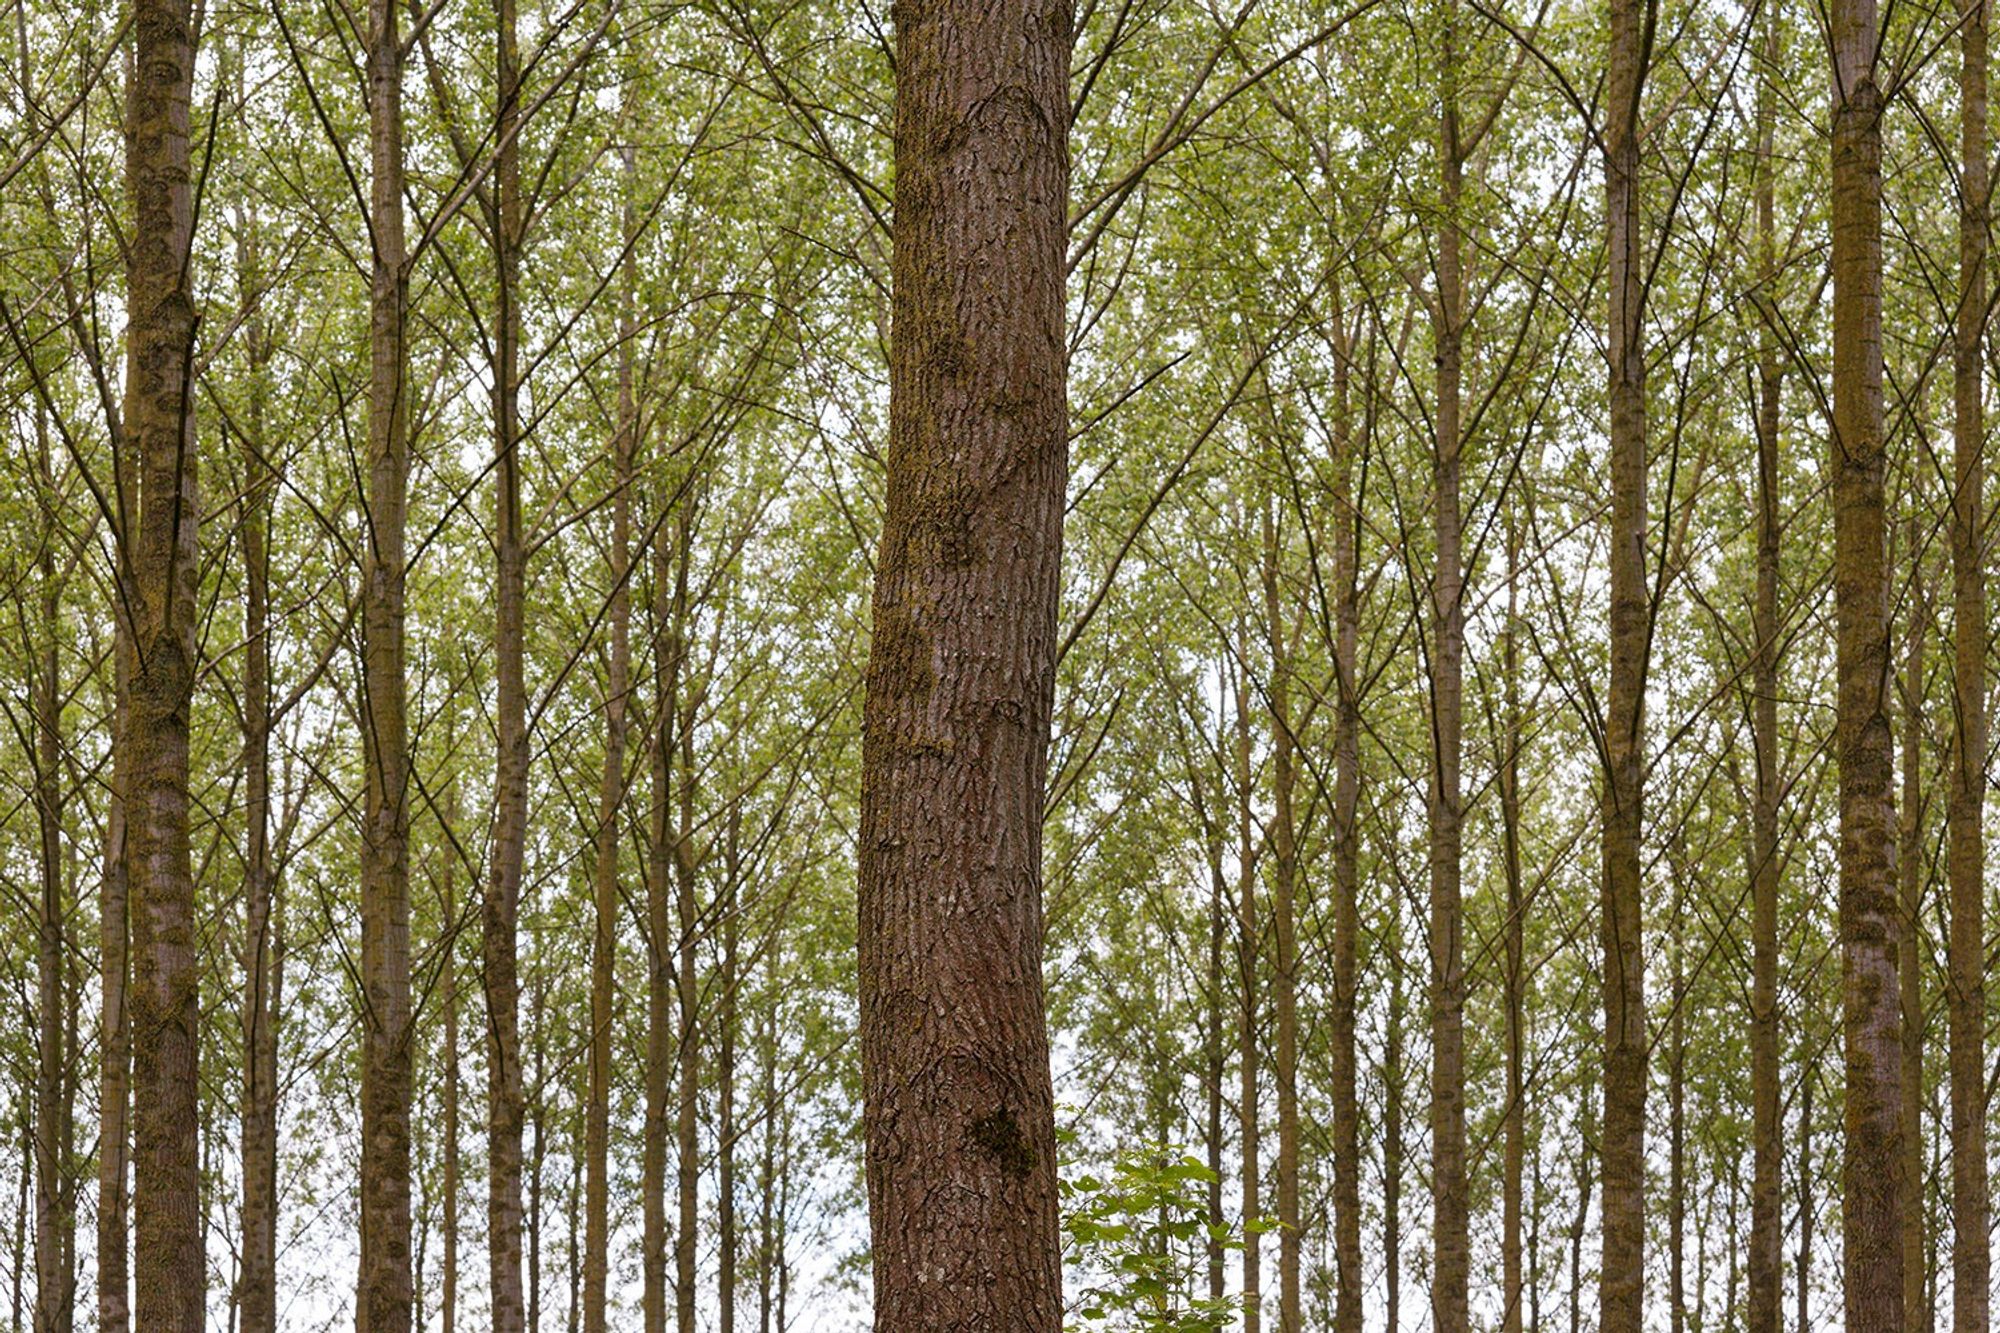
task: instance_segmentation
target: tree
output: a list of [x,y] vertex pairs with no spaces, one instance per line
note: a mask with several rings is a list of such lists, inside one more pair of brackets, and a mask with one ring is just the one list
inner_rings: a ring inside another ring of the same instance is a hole
[[1070,32],[1064,11],[1037,0],[977,8],[952,0],[928,0],[898,9],[890,438],[865,709],[859,880],[861,1037],[876,1327],[884,1331],[1016,1327],[1053,1333],[1062,1322],[1054,1124],[1042,985],[1041,828],[1054,678],[1062,516],[1067,471],[1063,293]]

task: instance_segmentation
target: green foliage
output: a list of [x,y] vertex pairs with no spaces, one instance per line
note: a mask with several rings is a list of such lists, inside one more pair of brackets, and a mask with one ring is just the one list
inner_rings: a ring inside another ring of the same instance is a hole
[[[1193,1333],[1230,1327],[1240,1310],[1240,1298],[1196,1296],[1194,1291],[1211,1242],[1225,1249],[1242,1249],[1241,1235],[1229,1223],[1208,1219],[1206,1191],[1217,1178],[1209,1167],[1174,1144],[1148,1144],[1118,1153],[1106,1177],[1088,1173],[1062,1181],[1067,1264],[1086,1281],[1070,1327],[1082,1329],[1136,1329],[1156,1333]],[[1265,1231],[1272,1224],[1261,1218],[1248,1224],[1251,1231]]]

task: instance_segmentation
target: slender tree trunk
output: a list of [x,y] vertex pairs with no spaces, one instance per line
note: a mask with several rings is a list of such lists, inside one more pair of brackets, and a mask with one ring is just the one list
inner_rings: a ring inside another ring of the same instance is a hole
[[1670,938],[1672,957],[1672,1006],[1668,1037],[1669,1187],[1669,1293],[1668,1308],[1670,1333],[1684,1333],[1686,1326],[1686,1223],[1687,1201],[1686,1140],[1686,997],[1684,899],[1681,887],[1685,879],[1685,852],[1679,828],[1674,831],[1674,884]]
[[[64,970],[66,952],[61,777],[61,685],[59,665],[60,599],[55,562],[56,533],[45,534],[39,555],[38,644],[31,644],[29,690],[35,724],[30,755],[39,842],[40,890],[37,925],[37,1028],[35,1141],[36,1209],[36,1333],[66,1333],[74,1322],[74,1273],[66,1261],[74,1246],[74,1211],[69,1205],[70,1144],[68,1104],[65,1095],[67,1057]],[[39,487],[52,503],[56,492],[44,414],[35,412]]]
[[[461,1082],[459,1019],[460,1006],[457,953],[456,851],[448,845],[445,850],[442,883],[442,923],[446,936],[441,963],[440,1002],[443,1012],[443,1036],[442,1235],[440,1319],[442,1333],[456,1333],[460,1225],[459,1214],[461,1188],[459,1150]],[[449,780],[443,799],[447,831],[458,823],[458,790],[455,777]]]
[[594,873],[594,926],[591,972],[590,1081],[586,1112],[586,1180],[583,1324],[585,1333],[606,1333],[609,1232],[609,1105],[611,1097],[620,839],[619,816],[623,804],[627,699],[630,692],[631,495],[637,446],[637,416],[634,386],[634,344],[637,337],[635,231],[632,185],[637,152],[629,145],[622,150],[625,196],[623,225],[627,246],[620,277],[618,386],[609,613],[610,655],[605,705],[605,751],[598,803]]
[[674,860],[677,916],[676,1011],[678,1016],[677,1057],[676,1153],[678,1218],[675,1248],[677,1333],[695,1333],[699,1180],[698,1103],[700,1072],[700,991],[695,950],[700,926],[694,843],[694,791],[695,771],[693,733],[698,704],[688,669],[689,578],[693,547],[692,504],[683,506],[678,515],[674,630],[680,687],[675,702],[680,714],[675,730],[679,776],[675,788]]
[[1262,1218],[1261,1185],[1260,1054],[1258,1045],[1261,925],[1258,912],[1256,823],[1254,815],[1247,644],[1239,634],[1237,659],[1234,771],[1237,825],[1237,932],[1240,991],[1239,1028],[1239,1144],[1241,1175],[1242,1258],[1241,1283],[1244,1333],[1259,1333],[1261,1322],[1261,1234],[1252,1224]]
[[[271,345],[262,317],[256,315],[245,332],[252,382],[243,449],[245,497],[241,533],[245,590],[245,639],[242,683],[246,843],[244,867],[245,933],[242,962],[243,1089],[241,1143],[243,1186],[240,1301],[242,1333],[277,1333],[276,1249],[278,1124],[277,1119],[277,1039],[283,956],[273,928],[276,887],[270,844],[270,748],[271,712],[268,523],[276,477],[266,458],[263,424],[265,384]],[[241,243],[246,272],[257,271],[255,217],[245,219],[246,239]]]
[[1645,1260],[1645,1120],[1648,1046],[1642,926],[1642,789],[1644,765],[1643,701],[1651,627],[1646,572],[1647,487],[1643,259],[1639,233],[1639,114],[1653,11],[1650,0],[1612,0],[1606,101],[1605,150],[1609,280],[1611,538],[1608,558],[1610,578],[1610,672],[1605,714],[1601,922],[1604,1031],[1600,1333],[1639,1333],[1643,1323]]
[[34,1130],[27,1107],[21,1107],[21,1131],[18,1185],[13,1227],[10,1272],[10,1333],[22,1333],[24,1302],[24,1278],[29,1262],[28,1220],[30,1194],[32,1189],[34,1153],[33,1142]]
[[128,184],[134,205],[133,238],[127,250],[128,366],[123,422],[140,471],[139,524],[120,554],[130,567],[135,662],[125,742],[131,757],[130,819],[135,1123],[134,1261],[137,1325],[148,1333],[199,1333],[205,1319],[205,1270],[200,1202],[197,939],[189,821],[190,704],[196,667],[197,533],[199,511],[190,380],[195,312],[187,281],[193,227],[188,113],[196,37],[188,0],[140,0],[134,12],[135,49],[127,105]]
[[1802,1081],[1799,1144],[1799,1244],[1795,1259],[1797,1279],[1797,1329],[1802,1333],[1810,1329],[1811,1278],[1815,1213],[1813,1205],[1813,1098],[1817,1075],[1817,1062],[1809,1062]]
[[1300,1128],[1298,1110],[1297,943],[1295,921],[1298,873],[1297,830],[1294,809],[1296,769],[1290,700],[1290,636],[1281,600],[1281,548],[1276,514],[1268,501],[1263,513],[1263,591],[1271,660],[1268,702],[1272,724],[1274,809],[1272,813],[1274,970],[1276,1045],[1274,1068],[1277,1096],[1278,1134],[1277,1180],[1280,1265],[1279,1333],[1299,1333],[1302,1328],[1301,1248],[1302,1236],[1299,1191]]
[[1359,624],[1359,514],[1355,491],[1357,471],[1349,401],[1351,360],[1339,283],[1331,284],[1331,322],[1334,332],[1334,498],[1335,664],[1337,691],[1333,744],[1335,769],[1333,804],[1333,970],[1331,1078],[1334,1186],[1333,1200],[1336,1284],[1334,1333],[1362,1333],[1361,1154],[1356,1042],[1358,907],[1359,708],[1357,667]]
[[[121,613],[114,617],[112,744],[112,769],[99,893],[100,973],[98,1194],[96,1224],[96,1282],[97,1328],[104,1333],[127,1333],[130,1315],[128,1205],[130,1033],[126,1002],[128,990],[129,882],[127,800],[133,772],[126,735],[130,709],[133,649],[128,617]],[[128,450],[120,448],[117,460],[121,497],[135,495]],[[127,506],[121,502],[118,541],[121,547],[134,528]],[[129,578],[122,559],[113,576],[114,586],[129,603]]]
[[519,444],[519,346],[521,327],[517,288],[522,221],[518,159],[519,71],[514,0],[496,0],[496,152],[488,223],[494,247],[497,304],[491,372],[495,441],[496,673],[494,826],[490,869],[482,904],[482,963],[487,1016],[488,1137],[488,1254],[493,1333],[520,1333],[526,1324],[522,1283],[522,1127],[524,1111],[519,1022],[518,906],[524,859],[529,751],[525,717],[524,643],[525,547],[522,528]]
[[537,1095],[527,1115],[531,1145],[528,1166],[528,1196],[525,1218],[527,1271],[524,1328],[531,1333],[540,1333],[541,1274],[542,1204],[545,1158],[545,1136],[547,1108],[542,1092],[547,1086],[545,1078],[546,1044],[539,1039],[546,1030],[543,1019],[546,990],[538,977],[531,991],[529,1048],[534,1054],[535,1068],[533,1082]]
[[1400,1331],[1401,1261],[1401,1216],[1404,1158],[1403,1028],[1406,1000],[1400,950],[1402,934],[1399,908],[1392,907],[1387,954],[1390,977],[1389,1007],[1385,1025],[1383,1076],[1384,1083],[1383,1160],[1384,1187],[1383,1220],[1385,1260],[1385,1309],[1387,1328]]
[[877,1333],[1003,1328],[1056,1333],[1062,1314],[1053,1103],[1042,980],[1041,833],[1056,660],[1061,538],[1067,471],[1064,329],[1070,9],[1052,0],[911,0],[897,9],[890,434],[865,705],[858,879],[860,1028]]
[[1900,1110],[1900,1148],[1911,1193],[1903,1218],[1903,1326],[1907,1333],[1926,1333],[1932,1324],[1925,1302],[1925,1228],[1919,1183],[1922,1178],[1923,1139],[1922,1114],[1923,1007],[1919,951],[1924,873],[1922,760],[1924,692],[1924,658],[1930,609],[1926,587],[1918,516],[1913,511],[1906,521],[1908,556],[1912,566],[1911,601],[1905,644],[1901,827],[1898,865],[1901,879],[1900,930],[1897,955],[1901,1025],[1902,1100]]
[[642,1247],[644,1333],[664,1333],[666,1325],[668,1228],[665,1191],[669,1091],[676,1059],[676,1038],[669,1019],[676,983],[672,886],[677,872],[676,826],[673,818],[675,733],[682,656],[676,590],[686,585],[675,577],[676,531],[685,524],[678,515],[660,515],[654,546],[654,714],[650,750],[652,786],[647,893],[649,987],[646,1056],[646,1096],[641,1187],[644,1213]]
[[371,158],[372,293],[370,318],[371,370],[368,422],[368,540],[362,594],[365,799],[362,856],[362,929],[363,1045],[360,1275],[356,1333],[409,1333],[413,1306],[410,1193],[411,1147],[411,970],[408,874],[409,788],[405,666],[405,535],[409,462],[406,321],[408,275],[403,218],[402,86],[404,55],[395,0],[370,0],[368,62]]
[[773,1333],[772,1314],[774,1249],[776,1233],[773,1205],[777,1190],[777,1133],[780,1110],[777,1093],[777,1010],[780,1002],[784,936],[780,933],[772,942],[768,957],[763,1010],[757,1022],[758,1059],[761,1082],[761,1121],[759,1133],[759,1162],[757,1176],[758,1236],[757,1249],[758,1333]]
[[1429,665],[1431,756],[1428,817],[1430,918],[1431,1134],[1434,1276],[1432,1299],[1433,1327],[1440,1333],[1463,1333],[1469,1327],[1469,1200],[1466,1173],[1463,1012],[1465,1000],[1461,904],[1463,584],[1460,511],[1462,315],[1464,300],[1458,219],[1462,189],[1462,158],[1457,95],[1456,6],[1448,6],[1444,23],[1440,138],[1443,173],[1435,300],[1436,386],[1433,512],[1436,549],[1430,612],[1433,637]]
[[1830,8],[1833,74],[1832,181],[1834,392],[1832,461],[1838,678],[1836,731],[1840,813],[1840,924],[1845,1062],[1843,1200],[1845,1311],[1849,1329],[1887,1329],[1902,1324],[1903,1249],[1885,1238],[1901,1236],[1908,1189],[1900,1146],[1902,1087],[1897,969],[1898,910],[1894,878],[1893,739],[1887,712],[1891,663],[1885,547],[1881,212],[1881,121],[1885,102],[1875,76],[1878,35],[1876,0],[1835,0]]
[[1503,1333],[1523,1333],[1522,1203],[1525,1154],[1525,902],[1522,877],[1520,756],[1524,736],[1520,688],[1518,589],[1521,533],[1514,499],[1505,501],[1506,625],[1501,647],[1503,682],[1503,733],[1498,780],[1501,807],[1503,868],[1506,890],[1504,1005],[1506,1016],[1506,1106],[1503,1122]]
[[1210,874],[1209,931],[1207,965],[1207,1011],[1204,1035],[1205,1055],[1205,1139],[1210,1177],[1207,1183],[1207,1218],[1210,1229],[1207,1241],[1207,1290],[1210,1301],[1221,1301],[1226,1297],[1224,1187],[1223,1081],[1226,1075],[1225,1029],[1228,1022],[1225,1001],[1224,942],[1229,911],[1219,838],[1210,837],[1207,848]]
[[717,982],[720,1007],[717,1069],[718,1243],[718,1333],[734,1333],[738,1252],[738,1227],[735,1203],[735,1141],[734,1082],[738,1017],[738,956],[740,941],[739,898],[741,800],[730,805],[727,824],[723,900],[720,909],[723,936],[721,974]]
[[1756,769],[1751,825],[1752,937],[1751,1054],[1753,1170],[1747,1312],[1749,1333],[1779,1333],[1781,1294],[1783,1132],[1779,1102],[1779,1024],[1777,1002],[1779,864],[1778,853],[1778,725],[1779,433],[1782,371],[1776,329],[1776,249],[1774,204],[1775,80],[1780,30],[1775,6],[1765,17],[1766,74],[1758,90],[1755,194],[1757,262],[1764,293],[1758,352],[1757,444],[1758,510],[1751,725]]
[[1951,532],[1954,600],[1954,767],[1948,809],[1950,919],[1947,990],[1953,1201],[1952,1299],[1954,1333],[1986,1333],[1990,1323],[1990,1206],[1986,1132],[1985,965],[1983,812],[1988,744],[1985,659],[1987,645],[1983,382],[1987,304],[1986,270],[1989,205],[1987,58],[1988,10],[1987,0],[1961,0],[1960,301],[1956,324],[1954,396],[1954,479]]

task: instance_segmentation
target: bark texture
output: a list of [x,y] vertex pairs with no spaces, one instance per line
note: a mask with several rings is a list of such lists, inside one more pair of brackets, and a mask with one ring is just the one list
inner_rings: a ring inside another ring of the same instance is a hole
[[1645,0],[1613,0],[1604,134],[1608,233],[1611,532],[1608,557],[1610,580],[1610,673],[1605,705],[1601,917],[1604,1032],[1600,1318],[1601,1333],[1639,1333],[1643,1322],[1645,1282],[1645,1128],[1648,1046],[1642,927],[1642,788],[1644,765],[1643,699],[1651,626],[1646,571],[1647,489],[1643,257],[1639,234],[1639,107],[1646,71],[1653,7]]
[[1991,185],[1988,161],[1988,0],[1961,0],[1960,304],[1957,316],[1954,370],[1954,482],[1951,526],[1954,614],[1953,668],[1955,735],[1947,819],[1950,922],[1947,949],[1947,991],[1952,1177],[1952,1276],[1954,1333],[1985,1333],[1990,1324],[1990,1204],[1987,1153],[1985,1065],[1985,969],[1983,807],[1987,781],[1988,734],[1985,659],[1987,644],[1983,383],[1987,306],[1987,235]]
[[1057,1332],[1062,1316],[1053,1108],[1042,976],[1041,829],[1053,689],[1067,438],[1064,293],[1070,9],[1058,0],[913,0],[897,7],[891,425],[866,690],[858,894],[864,1119],[878,1333]]
[[491,861],[482,904],[482,952],[487,1044],[488,1263],[493,1333],[522,1333],[527,1321],[522,1283],[522,1133],[524,1106],[520,1037],[517,921],[527,827],[528,744],[524,671],[525,558],[520,477],[518,268],[523,220],[517,147],[519,71],[514,0],[498,0],[496,7],[497,98],[494,125],[496,147],[488,223],[494,251],[497,302],[491,371],[495,446],[495,785]]
[[357,1333],[408,1333],[412,1323],[411,1184],[411,965],[408,875],[409,783],[405,665],[406,512],[409,463],[406,322],[408,274],[403,209],[402,89],[404,58],[395,0],[369,0],[368,50],[371,168],[370,232],[372,243],[367,478],[368,541],[362,587],[364,796],[361,870],[363,1038],[360,1275],[356,1317]]
[[1758,91],[1755,195],[1757,262],[1763,289],[1758,351],[1756,416],[1758,488],[1756,580],[1753,631],[1751,726],[1756,771],[1751,822],[1752,933],[1751,1054],[1753,1170],[1747,1301],[1748,1333],[1778,1333],[1781,1307],[1783,1127],[1780,1118],[1777,990],[1778,902],[1781,880],[1778,845],[1780,783],[1778,761],[1779,438],[1782,374],[1776,319],[1776,252],[1774,192],[1776,90],[1772,87],[1780,33],[1775,8],[1766,15],[1764,41],[1766,72]]
[[1885,541],[1881,206],[1881,122],[1885,99],[1876,79],[1878,28],[1875,0],[1836,0],[1830,7],[1833,94],[1832,122],[1833,420],[1831,463],[1835,537],[1836,663],[1836,749],[1839,772],[1839,933],[1841,942],[1845,1071],[1843,1185],[1843,1285],[1848,1328],[1888,1330],[1903,1320],[1903,1252],[1899,1243],[1907,1190],[1901,1144],[1902,1079],[1897,961],[1898,909],[1894,871],[1896,825],[1892,787],[1893,738],[1887,709],[1891,664]]
[[189,101],[195,51],[189,0],[139,0],[133,14],[134,52],[127,101],[127,170],[134,215],[126,268],[129,314],[124,430],[139,469],[140,514],[120,556],[129,563],[134,660],[129,713],[122,741],[128,752],[132,974],[129,1000],[133,1039],[135,1318],[146,1333],[200,1333],[205,1319],[205,1271],[200,1193],[198,1068],[199,976],[189,818],[190,702],[196,667],[197,529],[199,510],[190,386],[195,314],[188,284],[192,226]]

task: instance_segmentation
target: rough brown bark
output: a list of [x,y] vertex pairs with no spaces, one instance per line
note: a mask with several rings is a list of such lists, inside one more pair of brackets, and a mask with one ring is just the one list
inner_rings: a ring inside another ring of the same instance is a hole
[[1951,526],[1954,614],[1954,707],[1953,769],[1947,816],[1950,921],[1946,960],[1952,1163],[1952,1277],[1954,1333],[1986,1333],[1990,1323],[1990,1203],[1987,1152],[1985,1061],[1985,966],[1983,813],[1988,745],[1985,657],[1987,643],[1983,383],[1987,306],[1987,232],[1991,185],[1988,163],[1988,0],[1961,0],[1960,289],[1954,360],[1954,481]]
[[1355,438],[1350,417],[1350,348],[1338,283],[1332,285],[1331,322],[1334,332],[1334,540],[1336,705],[1333,742],[1335,769],[1333,804],[1333,969],[1331,1080],[1334,1187],[1333,1198],[1336,1284],[1334,1333],[1361,1333],[1363,1272],[1361,1251],[1360,1142],[1356,1039],[1358,911],[1359,708],[1357,667],[1359,632],[1359,541],[1361,526],[1355,494]]
[[1893,741],[1886,699],[1891,668],[1885,547],[1881,209],[1882,91],[1875,79],[1878,30],[1875,0],[1836,0],[1830,7],[1833,99],[1832,119],[1833,423],[1831,459],[1835,538],[1837,718],[1840,824],[1840,908],[1845,1071],[1843,1187],[1843,1284],[1848,1328],[1887,1329],[1902,1323],[1902,1248],[1885,1239],[1901,1235],[1907,1188],[1900,1146],[1902,1082],[1897,964],[1898,909],[1894,878]]
[[1764,307],[1758,346],[1756,423],[1758,476],[1756,581],[1753,632],[1751,728],[1756,769],[1751,823],[1752,935],[1751,1056],[1753,1169],[1747,1303],[1748,1333],[1779,1333],[1781,1296],[1783,1128],[1780,1118],[1777,983],[1779,869],[1778,851],[1778,720],[1779,434],[1782,374],[1776,328],[1776,252],[1774,194],[1776,92],[1773,86],[1780,33],[1775,6],[1764,19],[1765,76],[1760,79],[1756,115],[1755,199],[1757,260]]
[[150,1333],[199,1333],[204,1324],[205,1272],[200,1198],[196,920],[189,836],[190,703],[195,670],[198,498],[190,381],[195,315],[187,278],[193,229],[188,104],[194,65],[194,23],[188,0],[143,0],[134,7],[134,59],[127,87],[127,170],[135,217],[127,255],[128,327],[124,429],[140,473],[139,522],[120,555],[129,565],[134,666],[124,743],[130,755],[131,990],[128,996],[134,1046],[134,1264],[137,1325]]
[[1605,698],[1601,917],[1604,1030],[1600,1300],[1600,1333],[1639,1333],[1643,1323],[1645,1262],[1645,1114],[1647,1091],[1647,1032],[1642,925],[1641,805],[1644,764],[1644,692],[1651,627],[1646,572],[1647,488],[1643,261],[1639,233],[1639,119],[1653,12],[1649,0],[1612,0],[1604,134],[1609,295],[1610,480],[1611,484],[1609,684]]
[[635,219],[631,193],[636,151],[628,145],[621,154],[626,196],[622,223],[627,246],[620,273],[619,347],[609,619],[610,650],[605,705],[605,752],[599,794],[593,879],[594,917],[591,972],[591,1029],[585,1151],[586,1159],[583,1324],[585,1333],[606,1333],[609,1231],[609,1104],[611,1093],[619,866],[619,815],[624,801],[626,718],[630,681],[631,495],[637,446],[637,417],[634,386],[634,342],[637,337]]
[[861,1043],[877,1331],[881,1333],[1000,1329],[1056,1333],[1062,1316],[1053,1106],[1042,980],[1041,829],[1053,687],[1067,443],[1064,288],[1070,11],[1055,0],[913,0],[897,7],[890,438],[865,703],[859,881]]
[[408,270],[404,230],[402,100],[404,58],[395,0],[369,0],[368,53],[371,168],[370,233],[372,244],[368,431],[367,536],[362,588],[364,796],[361,864],[363,1037],[360,1264],[356,1333],[408,1333],[412,1319],[411,1190],[411,967],[408,874],[409,782],[405,665],[406,512],[409,463],[406,325]]
[[1441,61],[1440,155],[1442,172],[1435,297],[1432,312],[1436,359],[1433,507],[1435,554],[1430,610],[1432,637],[1428,676],[1431,732],[1428,821],[1431,1071],[1432,1317],[1437,1333],[1464,1333],[1469,1324],[1469,1200],[1466,1171],[1463,1013],[1466,988],[1463,959],[1461,859],[1462,855],[1463,573],[1461,546],[1461,389],[1464,292],[1459,221],[1463,164],[1457,88],[1456,6],[1446,8]]
[[526,1319],[522,1281],[522,1130],[524,1111],[519,1018],[518,908],[527,826],[528,745],[524,671],[525,542],[522,527],[519,440],[519,347],[521,328],[517,286],[523,215],[518,166],[519,70],[515,0],[496,0],[495,154],[488,225],[494,251],[496,296],[491,372],[495,446],[495,787],[491,861],[482,902],[482,953],[487,1055],[488,1259],[492,1326],[496,1333],[522,1333]]

